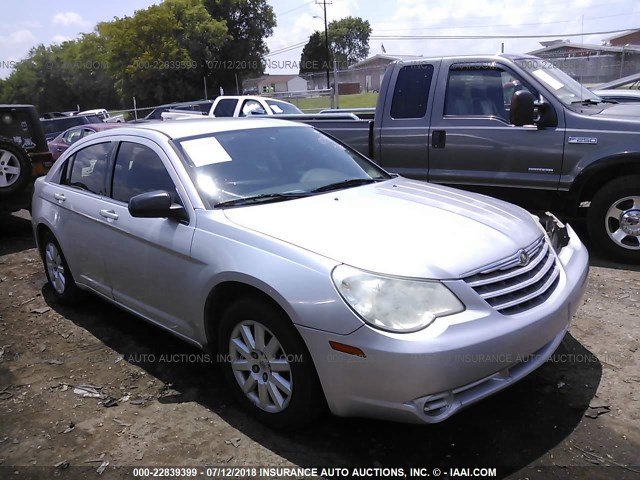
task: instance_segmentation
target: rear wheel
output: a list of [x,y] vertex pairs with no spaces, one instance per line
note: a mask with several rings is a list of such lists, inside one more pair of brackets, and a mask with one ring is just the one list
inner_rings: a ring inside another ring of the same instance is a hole
[[300,428],[312,422],[324,411],[324,398],[310,354],[288,317],[269,303],[258,298],[248,298],[237,301],[226,310],[221,321],[218,338],[218,350],[224,360],[222,367],[227,380],[240,404],[261,421],[273,427],[285,429]]
[[46,233],[43,237],[43,259],[46,275],[50,285],[56,298],[59,303],[68,305],[75,303],[79,300],[81,292],[76,285],[63,253],[58,243],[51,233]]
[[6,139],[0,139],[0,198],[5,198],[23,189],[28,182],[31,176],[31,170],[29,157],[24,150]]
[[601,188],[592,199],[588,214],[588,225],[590,237],[594,243],[604,254],[627,262],[640,263],[640,176],[629,176],[611,181]]

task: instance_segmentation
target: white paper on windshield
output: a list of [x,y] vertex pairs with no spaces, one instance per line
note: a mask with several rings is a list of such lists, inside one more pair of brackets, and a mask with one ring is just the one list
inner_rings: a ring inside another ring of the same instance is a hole
[[213,137],[190,140],[181,142],[182,147],[188,155],[196,167],[200,167],[220,163],[232,161],[232,159],[222,145]]
[[270,105],[270,106],[274,113],[280,114],[284,112],[283,111],[278,105],[272,105],[274,104]]
[[548,85],[555,90],[558,90],[564,86],[561,82],[554,78],[546,72],[540,69],[533,71],[533,75]]

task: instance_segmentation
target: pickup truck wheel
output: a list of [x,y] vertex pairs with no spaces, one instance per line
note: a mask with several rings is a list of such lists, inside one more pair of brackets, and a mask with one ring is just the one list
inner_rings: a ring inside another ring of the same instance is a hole
[[47,278],[57,300],[61,304],[70,305],[76,303],[80,298],[81,292],[76,285],[63,253],[57,241],[51,233],[47,233],[43,235],[42,251],[43,261]]
[[29,158],[24,150],[6,139],[0,138],[0,198],[6,198],[24,188],[28,182],[31,176],[31,166]]
[[593,198],[588,213],[588,227],[590,236],[595,245],[605,254],[627,262],[640,263],[640,176],[629,176],[611,181],[599,190]]
[[289,318],[264,300],[249,297],[241,299],[228,307],[221,319],[218,338],[218,351],[224,360],[221,366],[227,381],[240,404],[259,420],[273,427],[288,430],[300,428],[312,422],[324,411],[324,398],[310,354]]

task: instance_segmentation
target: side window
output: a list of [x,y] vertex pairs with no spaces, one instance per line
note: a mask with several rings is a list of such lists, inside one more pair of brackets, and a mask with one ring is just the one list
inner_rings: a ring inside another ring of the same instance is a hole
[[214,115],[217,117],[232,117],[234,113],[238,100],[236,99],[222,99],[218,101],[218,102],[214,111]]
[[483,116],[487,117],[494,116],[509,122],[509,110],[512,94],[519,90],[525,89],[529,90],[522,81],[509,72],[498,68],[487,66],[453,66],[449,73],[445,104],[444,114],[450,116]]
[[112,198],[127,203],[131,197],[143,193],[158,190],[165,190],[171,193],[175,202],[178,198],[174,183],[158,155],[147,146],[130,142],[122,142],[117,154],[112,185]]
[[63,139],[65,143],[70,144],[71,144],[78,140],[82,137],[82,130],[77,128],[75,128],[70,130],[64,135]]
[[402,67],[397,77],[395,90],[393,94],[391,109],[391,117],[396,119],[405,118],[421,118],[425,116],[427,108],[427,102],[434,69],[432,65],[426,64],[422,65],[411,65]]
[[241,112],[241,116],[245,116],[249,115],[252,111],[257,109],[262,108],[260,104],[260,103],[255,100],[245,100],[244,104],[242,105]]
[[100,195],[105,195],[105,185],[108,166],[109,153],[111,149],[111,142],[104,142],[106,143],[95,144],[78,151],[74,156],[73,162],[69,176],[68,185],[74,187],[82,189]]

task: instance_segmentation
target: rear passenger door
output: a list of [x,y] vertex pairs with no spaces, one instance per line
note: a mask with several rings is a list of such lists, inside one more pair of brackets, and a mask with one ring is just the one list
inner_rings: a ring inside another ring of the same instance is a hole
[[[191,281],[197,277],[197,266],[191,261],[190,250],[194,230],[195,216],[178,181],[177,175],[164,151],[155,143],[146,139],[120,141],[115,158],[110,190],[109,209],[112,218],[109,231],[105,233],[110,248],[105,253],[107,260],[107,269],[111,283],[114,299],[137,313],[178,333],[192,336],[193,325],[188,321],[193,308],[187,302]],[[166,218],[136,218],[131,216],[128,210],[128,200],[135,195],[156,190],[166,190],[172,195],[174,203],[181,203],[189,212],[189,221],[181,222]]]
[[442,67],[438,81],[439,85],[446,85],[445,95],[435,98],[431,126],[429,181],[476,191],[534,208],[549,208],[553,195],[538,195],[542,191],[553,192],[557,190],[562,164],[564,137],[563,118],[558,114],[558,125],[539,129],[535,126],[514,126],[510,121],[510,101],[514,91],[524,89],[529,90],[535,98],[539,98],[539,93],[521,77],[507,66],[492,62],[480,63],[455,63]]
[[111,297],[111,290],[106,273],[105,258],[103,254],[109,248],[105,242],[104,230],[108,219],[104,215],[105,210],[106,182],[113,146],[110,141],[90,145],[79,150],[66,161],[60,184],[52,184],[43,191],[43,196],[55,206],[56,210],[55,220],[58,224],[56,230],[65,233],[57,238],[60,244],[76,282],[88,286],[99,293]]
[[383,168],[407,176],[426,180],[428,176],[429,162],[429,121],[431,114],[433,99],[432,85],[440,65],[440,61],[406,65],[394,71],[389,85],[394,86],[387,96],[392,101],[386,101],[383,108],[382,123],[376,138],[379,139],[380,145],[374,145],[374,157]]

